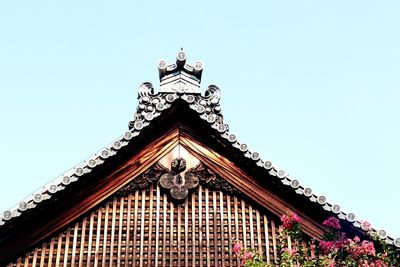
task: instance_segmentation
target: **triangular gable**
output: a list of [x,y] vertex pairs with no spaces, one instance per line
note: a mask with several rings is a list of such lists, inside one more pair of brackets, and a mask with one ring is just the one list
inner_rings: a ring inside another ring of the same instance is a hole
[[[61,265],[76,266],[202,266],[241,266],[233,251],[231,240],[240,238],[246,246],[262,250],[268,262],[273,262],[278,258],[277,241],[279,218],[270,213],[230,187],[223,178],[216,174],[182,147],[176,147],[159,161],[134,179],[76,220],[70,223],[57,232],[52,234],[22,256],[17,258],[11,266],[25,265],[57,266]],[[196,172],[200,183],[190,190],[186,197],[177,203],[158,179],[171,169],[165,167],[178,158],[185,159],[186,169],[180,173],[185,177]]]

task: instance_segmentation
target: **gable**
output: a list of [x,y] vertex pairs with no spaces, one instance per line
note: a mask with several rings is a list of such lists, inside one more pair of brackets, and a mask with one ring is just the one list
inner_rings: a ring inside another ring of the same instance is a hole
[[[107,167],[101,172],[93,173],[93,177],[87,177],[86,183],[77,184],[78,187],[62,192],[67,195],[67,199],[61,195],[54,199],[53,205],[36,209],[35,215],[27,220],[22,222],[18,228],[13,229],[8,241],[1,249],[8,255],[7,260],[14,258],[30,248],[34,247],[66,227],[75,227],[73,222],[80,218],[105,201],[115,196],[130,194],[137,194],[138,190],[152,186],[165,193],[164,197],[170,202],[178,205],[183,204],[170,193],[170,188],[165,188],[160,180],[162,175],[171,171],[171,164],[175,158],[180,157],[186,161],[186,173],[190,173],[196,177],[198,183],[189,189],[190,195],[195,190],[213,190],[232,196],[238,196],[250,203],[254,209],[266,212],[276,218],[290,209],[298,211],[292,206],[287,204],[272,192],[264,188],[245,173],[236,167],[234,163],[211,149],[201,145],[179,126],[171,130],[167,134],[143,147],[140,153],[131,155],[118,164],[111,164],[112,168]],[[304,231],[314,238],[320,238],[323,233],[322,227],[310,217],[298,210],[304,217]],[[251,241],[251,245],[257,244]],[[69,194],[74,191],[74,195]]]
[[[13,261],[7,266],[60,266],[124,266],[128,265],[141,266],[202,266],[206,264],[213,266],[240,266],[232,251],[232,240],[238,239],[243,240],[245,246],[262,250],[267,260],[273,262],[277,257],[277,232],[279,217],[253,201],[236,188],[232,187],[226,180],[211,170],[181,146],[177,145],[162,158],[138,176],[130,179],[124,186],[113,193],[89,210],[36,244],[27,252]],[[188,177],[192,174],[197,175],[199,183],[196,187],[190,189],[185,199],[175,199],[168,187],[164,188],[160,180],[162,175],[171,170],[168,166],[177,158],[185,159],[186,167],[181,176]]]

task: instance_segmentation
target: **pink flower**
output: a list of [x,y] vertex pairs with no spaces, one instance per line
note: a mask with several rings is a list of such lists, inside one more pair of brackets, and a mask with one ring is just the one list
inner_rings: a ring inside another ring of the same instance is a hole
[[241,243],[242,242],[237,241],[234,245],[233,250],[234,253],[238,255],[238,253],[239,255],[243,247]]
[[300,223],[301,222],[301,218],[295,213],[292,213],[292,219],[294,223]]
[[299,224],[301,222],[301,218],[295,213],[291,211],[289,211],[286,215],[282,215],[280,219],[281,219],[282,225],[285,229],[290,230],[292,229],[295,224]]
[[375,265],[373,266],[378,267],[387,267],[387,264],[381,260],[379,259],[377,259],[374,263]]
[[374,256],[376,251],[375,252],[374,244],[370,241],[365,240],[361,242],[361,245],[359,242],[359,238],[355,238],[352,240],[356,241],[351,243],[350,244],[349,252],[354,258],[362,255],[367,256]]
[[336,229],[337,230],[341,228],[340,223],[338,219],[334,217],[330,217],[322,223],[325,226],[332,229]]
[[333,250],[336,246],[335,247],[335,242],[331,241],[321,241],[319,245],[319,249],[325,254],[327,254]]
[[376,251],[375,252],[374,244],[372,242],[366,240],[362,241],[362,242],[361,246],[364,252],[364,254],[374,256]]
[[252,252],[248,252],[250,251],[246,252],[245,252],[242,257],[242,264],[244,264],[248,261],[251,260],[253,256]]

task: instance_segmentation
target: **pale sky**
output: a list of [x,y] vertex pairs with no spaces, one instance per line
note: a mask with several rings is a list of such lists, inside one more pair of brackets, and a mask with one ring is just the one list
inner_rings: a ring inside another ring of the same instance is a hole
[[339,204],[345,211],[355,213],[357,219],[367,220],[378,229],[385,229],[391,237],[400,237],[400,210],[399,206],[400,114],[400,1],[287,1],[191,1],[72,1],[1,1],[0,6],[0,140],[0,211],[6,210],[57,176],[78,164],[125,132],[137,105],[137,87],[146,80],[158,87],[157,61],[162,58],[172,63],[181,46],[186,50],[189,63],[201,58],[205,64],[202,83],[203,90],[210,84],[217,84],[222,92],[222,109],[225,120],[241,142],[247,143],[252,151],[258,151],[264,160],[270,160],[305,185],[326,196],[330,202]]

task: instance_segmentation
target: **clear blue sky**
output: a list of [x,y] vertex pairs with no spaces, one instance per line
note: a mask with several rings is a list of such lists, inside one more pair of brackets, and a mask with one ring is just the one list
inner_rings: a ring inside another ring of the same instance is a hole
[[0,201],[0,210],[4,211],[38,188],[105,146],[125,131],[137,105],[137,86],[146,80],[158,85],[157,60],[163,58],[172,62],[181,46],[187,51],[189,62],[200,59],[205,62],[202,85],[217,84],[222,90],[222,110],[231,130],[254,151],[271,160],[305,185],[327,196],[329,200],[356,214],[357,218],[370,221],[375,228],[387,230],[391,236],[400,237],[399,211],[400,109],[400,1],[296,1],[244,1],[236,2],[204,1],[73,1],[1,1],[0,6]]

